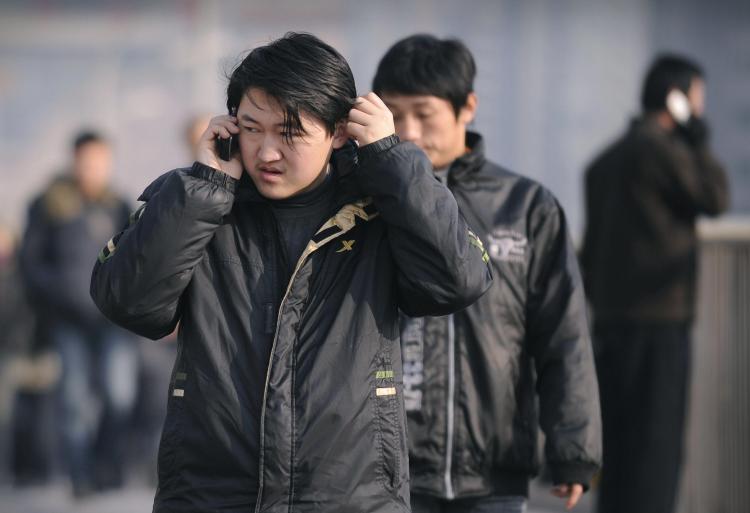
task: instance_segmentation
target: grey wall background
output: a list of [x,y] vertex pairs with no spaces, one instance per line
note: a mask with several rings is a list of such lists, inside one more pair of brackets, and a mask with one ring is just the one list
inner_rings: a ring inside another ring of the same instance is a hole
[[462,38],[474,52],[479,70],[476,86],[481,105],[475,128],[486,136],[491,158],[550,186],[567,210],[575,239],[583,231],[581,174],[588,160],[625,128],[628,118],[637,113],[640,84],[644,70],[658,50],[681,51],[701,61],[708,73],[708,114],[713,130],[714,147],[731,172],[734,213],[750,213],[750,1],[636,0],[622,2],[517,0],[290,1],[148,1],[0,1],[0,219],[18,228],[24,224],[26,202],[66,163],[71,136],[81,126],[101,127],[116,143],[116,185],[133,200],[148,182],[166,170],[190,163],[183,140],[184,123],[195,112],[223,112],[225,74],[245,51],[291,30],[311,31],[336,47],[349,59],[361,92],[367,92],[377,61],[395,40],[418,31]]

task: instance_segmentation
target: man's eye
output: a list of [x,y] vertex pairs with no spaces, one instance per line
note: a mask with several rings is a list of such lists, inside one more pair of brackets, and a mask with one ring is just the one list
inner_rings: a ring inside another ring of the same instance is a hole
[[430,112],[421,112],[417,113],[417,118],[422,120],[427,119],[432,116],[432,113]]

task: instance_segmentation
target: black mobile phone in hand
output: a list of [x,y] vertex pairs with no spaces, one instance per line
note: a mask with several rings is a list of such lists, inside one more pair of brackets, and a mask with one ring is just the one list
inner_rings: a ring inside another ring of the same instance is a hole
[[[238,147],[236,139],[238,136],[230,134],[229,138],[216,137],[215,144],[216,152],[219,158],[225,161],[230,161],[236,152]],[[228,113],[232,116],[236,116],[236,107],[231,107]]]

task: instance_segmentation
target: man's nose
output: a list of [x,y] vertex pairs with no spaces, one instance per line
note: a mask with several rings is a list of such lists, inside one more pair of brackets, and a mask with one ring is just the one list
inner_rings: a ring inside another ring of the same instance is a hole
[[421,128],[419,122],[411,117],[405,117],[396,124],[396,128],[397,134],[401,140],[413,142],[418,144],[421,134]]
[[272,162],[278,160],[282,157],[278,147],[277,141],[274,141],[274,137],[264,137],[264,138],[258,150],[258,159],[264,162]]

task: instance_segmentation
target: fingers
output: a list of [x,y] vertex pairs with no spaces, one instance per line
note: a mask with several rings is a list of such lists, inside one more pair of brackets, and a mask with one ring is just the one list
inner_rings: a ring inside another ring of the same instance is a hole
[[232,135],[239,133],[239,128],[236,123],[236,118],[228,115],[223,115],[212,118],[202,138],[208,141],[216,139],[215,137],[228,138]]
[[581,497],[583,493],[583,489],[582,485],[578,484],[574,484],[572,487],[569,498],[566,504],[566,510],[572,510],[577,504]]
[[363,96],[358,97],[356,100],[353,108],[369,114],[375,115],[384,110],[390,112],[387,106],[378,95],[376,95],[373,91]]
[[352,109],[350,110],[347,122],[347,133],[356,140],[361,145],[365,145],[391,135],[395,132],[395,128],[393,124],[393,117],[391,112],[378,96],[373,93],[368,93],[367,95],[357,98]]
[[230,115],[221,115],[211,119],[207,128],[201,137],[197,153],[197,160],[203,164],[219,170],[237,179],[241,177],[243,169],[239,153],[232,157],[231,161],[224,161],[219,158],[215,150],[216,139],[220,137],[226,139],[232,136],[239,134],[240,130],[237,124],[237,118]]
[[356,98],[352,111],[358,111],[369,114],[373,115],[377,114],[378,110],[379,110],[376,104],[375,104],[369,99],[365,96]]
[[360,125],[367,125],[373,116],[372,114],[359,110],[355,109],[350,110],[348,122],[356,123]]
[[551,491],[552,494],[561,499],[567,499],[565,506],[566,510],[572,510],[578,503],[583,493],[583,486],[580,484],[571,484],[573,485],[562,484],[554,487]]
[[371,92],[364,96],[372,103],[383,109],[389,110],[388,108],[379,96],[373,92]]
[[363,140],[366,135],[367,127],[361,124],[349,121],[346,125],[346,130],[348,135],[358,141]]

